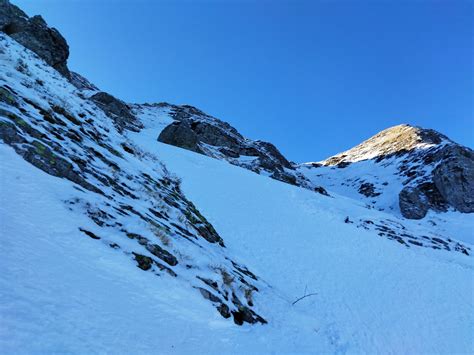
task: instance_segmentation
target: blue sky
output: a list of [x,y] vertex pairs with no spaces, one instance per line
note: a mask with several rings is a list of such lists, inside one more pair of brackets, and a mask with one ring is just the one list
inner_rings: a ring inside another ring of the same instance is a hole
[[167,102],[193,105],[233,125],[246,137],[271,141],[290,159],[298,162],[319,160],[349,148],[385,128],[402,122],[439,130],[458,142],[472,147],[474,138],[473,97],[473,1],[382,0],[362,1],[238,1],[52,0],[11,0],[30,15],[42,14],[49,24],[59,29],[68,41],[71,51],[69,67],[84,75],[101,88],[128,102]]

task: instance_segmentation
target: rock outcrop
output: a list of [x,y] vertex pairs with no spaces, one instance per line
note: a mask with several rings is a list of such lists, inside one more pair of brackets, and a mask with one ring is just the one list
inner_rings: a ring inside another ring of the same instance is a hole
[[232,164],[248,169],[260,174],[265,174],[276,180],[310,189],[327,196],[325,189],[320,186],[313,185],[303,176],[295,171],[295,166],[283,156],[273,144],[258,140],[254,141],[244,137],[233,127],[227,123],[206,114],[200,110],[188,105],[179,106],[166,104],[161,104],[169,107],[171,116],[175,121],[169,125],[159,134],[158,141],[176,146],[215,158],[227,161]]
[[[424,217],[428,210],[442,212],[452,208],[460,212],[467,213],[474,213],[474,154],[472,150],[455,143],[445,138],[443,143],[437,144],[428,149],[415,149],[404,154],[404,159],[399,167],[401,176],[405,176],[404,189],[400,192],[399,199],[400,211],[404,217],[412,219],[419,219]],[[408,195],[416,201],[411,207],[406,201]]]
[[101,91],[96,86],[87,79],[81,75],[75,72],[71,71],[70,72],[70,82],[76,87],[81,90],[92,91]]
[[292,165],[278,150],[275,146],[267,142],[247,140],[234,128],[227,123],[214,118],[191,106],[186,105],[182,106],[174,106],[172,116],[177,120],[163,130],[158,138],[159,141],[177,146],[203,154],[204,154],[214,147],[219,153],[228,158],[233,159],[238,159],[241,157],[253,157],[256,161],[254,165],[255,170],[263,169],[272,173],[280,173],[287,169],[293,169]]
[[226,131],[226,128],[214,123],[204,122],[197,120],[188,119],[181,121],[176,121],[164,129],[161,133],[158,139],[159,141],[203,154],[206,154],[206,145],[216,147],[221,154],[229,158],[237,159],[243,156],[251,157],[255,157],[259,162],[254,166],[275,173],[281,173],[285,168],[289,169],[293,169],[291,165],[271,143],[259,141],[251,142],[245,140],[239,133]]
[[30,18],[21,10],[7,0],[0,0],[0,30],[8,35],[27,48],[34,52],[64,76],[70,80],[70,73],[66,63],[69,56],[69,47],[63,36],[54,28],[50,28],[41,16],[37,15]]
[[[76,225],[69,226],[95,242],[97,248],[111,248],[123,258],[124,267],[135,267],[157,275],[156,282],[160,282],[161,277],[173,277],[192,293],[199,287],[213,296],[209,300],[219,314],[227,318],[232,317],[235,324],[267,322],[258,312],[258,305],[248,296],[266,285],[245,266],[239,263],[225,246],[223,239],[212,225],[186,197],[180,187],[180,180],[170,173],[155,154],[140,149],[127,135],[127,130],[140,130],[141,124],[132,113],[128,105],[106,93],[98,92],[91,97],[69,84],[65,78],[55,74],[43,60],[4,33],[0,33],[0,48],[8,48],[8,52],[0,49],[0,63],[2,70],[0,77],[0,143],[7,145],[26,161],[45,173],[58,179],[51,178],[51,183],[63,179],[70,187],[63,207],[79,217]],[[28,71],[17,67],[19,61],[28,65]]]
[[114,123],[119,131],[122,132],[126,129],[137,132],[143,127],[140,121],[135,117],[131,111],[129,106],[124,102],[105,92],[99,92],[91,96],[91,100],[102,109],[107,116],[111,118]]
[[446,202],[460,212],[469,213],[474,212],[474,152],[468,148],[457,145],[453,145],[447,147],[442,150],[442,156],[438,165],[433,171],[432,175],[434,184],[439,192]]

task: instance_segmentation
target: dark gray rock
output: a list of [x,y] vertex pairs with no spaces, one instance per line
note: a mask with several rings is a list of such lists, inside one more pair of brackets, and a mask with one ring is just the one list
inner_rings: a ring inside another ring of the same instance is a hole
[[324,187],[320,186],[316,186],[314,189],[314,191],[322,195],[326,196],[330,196],[326,189]]
[[257,148],[259,148],[258,151],[263,153],[258,154],[260,155],[262,161],[262,165],[267,164],[270,166],[278,165],[289,169],[293,169],[293,167],[290,163],[279,151],[274,145],[268,142],[260,141],[256,141]]
[[202,296],[206,299],[211,301],[212,302],[217,302],[221,303],[222,302],[221,299],[216,296],[209,291],[203,288],[199,287],[196,288],[200,291],[200,292]]
[[100,240],[101,238],[94,233],[90,231],[83,229],[84,228],[79,228],[79,230],[91,238],[91,239]]
[[67,64],[67,60],[69,56],[69,47],[66,41],[58,31],[54,28],[49,27],[41,16],[34,16],[30,18],[21,10],[7,1],[0,1],[0,30],[8,35],[27,48],[34,52],[69,80],[70,74]]
[[219,147],[236,148],[239,144],[239,140],[237,136],[230,134],[223,129],[216,125],[205,122],[191,121],[190,126],[191,130],[196,134],[200,142],[214,146]]
[[230,309],[229,308],[226,304],[223,303],[217,307],[217,309],[221,315],[222,317],[226,318],[226,319],[231,317]]
[[100,107],[108,117],[110,117],[119,131],[122,132],[126,130],[137,132],[143,127],[142,123],[133,115],[130,108],[127,104],[111,95],[105,92],[100,92],[90,97],[96,103],[98,107]]
[[474,212],[474,152],[467,148],[455,145],[446,148],[443,154],[443,159],[433,171],[433,181],[436,187],[442,196],[449,204],[460,212],[469,213]]
[[426,215],[429,208],[426,197],[418,188],[414,187],[406,187],[402,189],[399,195],[399,204],[400,210],[402,214],[405,218],[414,219],[421,219]]
[[[273,144],[266,142],[246,139],[227,123],[210,116],[191,106],[171,106],[171,115],[176,121],[165,128],[158,137],[158,141],[168,144],[213,157],[227,160],[232,164],[243,167],[258,173],[265,171],[274,179],[287,183],[300,186],[303,179],[291,171],[294,167],[278,150]],[[257,158],[253,161],[239,160],[241,156]]]
[[168,144],[186,149],[192,151],[203,154],[203,153],[199,146],[199,140],[197,134],[191,129],[191,125],[188,121],[182,122],[176,121],[171,124],[164,129],[160,134],[158,138],[158,141]]
[[[415,219],[423,218],[429,209],[440,212],[445,211],[450,207],[464,213],[474,213],[474,154],[472,150],[452,142],[443,146],[411,154],[414,156],[405,159],[406,164],[412,167],[406,170],[402,164],[401,169],[403,175],[407,176],[406,187],[400,192],[399,199],[400,209],[404,217]],[[412,163],[418,160],[424,162],[423,166],[435,166],[431,173],[427,174],[417,165]],[[413,201],[413,206],[409,206],[409,201]],[[435,137],[430,136],[433,140]]]
[[234,324],[241,325],[245,322],[252,324],[258,323],[265,324],[268,322],[249,308],[245,306],[240,306],[238,310],[234,311],[231,312],[233,316],[234,320]]
[[147,244],[146,246],[147,250],[151,252],[151,253],[167,263],[168,264],[172,266],[178,265],[178,261],[175,256],[170,253],[166,250],[155,244]]
[[271,176],[273,179],[277,180],[293,185],[298,185],[295,175],[290,174],[286,172],[283,170],[277,170]]
[[18,105],[16,101],[14,93],[9,89],[6,87],[0,87],[0,101],[12,106],[17,107]]
[[375,187],[373,183],[372,183],[365,182],[360,185],[358,192],[363,195],[367,197],[375,197],[380,195],[381,193],[376,191]]
[[428,181],[427,182],[421,183],[414,186],[407,186],[399,193],[399,204],[401,213],[405,218],[414,219],[422,219],[430,209],[438,212],[442,212],[446,211],[449,205],[440,193],[436,186],[432,182]]
[[[34,140],[30,143],[24,138],[17,127],[34,137],[38,138],[42,136],[39,132],[30,127],[26,122],[13,115],[7,117],[15,123],[4,122],[0,122],[0,139],[7,144],[13,147],[18,154],[19,154],[27,161],[38,168],[51,175],[67,179],[75,183],[92,192],[103,193],[99,189],[85,180],[74,168],[71,163],[66,160],[55,153],[44,143],[38,139]],[[0,112],[1,117],[4,112]]]
[[81,90],[84,90],[99,91],[99,89],[87,79],[81,75],[75,72],[71,71],[70,72],[70,82],[76,87]]
[[145,271],[151,269],[151,268],[153,264],[153,259],[150,258],[150,257],[142,255],[137,253],[133,253],[135,260],[137,263],[137,267]]

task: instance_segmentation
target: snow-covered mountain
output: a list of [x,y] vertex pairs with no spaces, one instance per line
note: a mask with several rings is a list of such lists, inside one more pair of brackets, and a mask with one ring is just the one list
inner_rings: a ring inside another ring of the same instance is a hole
[[[470,151],[438,133],[404,125],[390,129],[353,149],[320,163],[296,164],[287,160],[272,144],[248,139],[228,124],[187,105],[155,104],[128,104],[103,91],[67,67],[66,42],[53,40],[63,37],[40,18],[31,18],[4,0],[0,2],[0,190],[0,349],[1,353],[169,353],[468,353],[473,351],[473,301],[472,214],[458,206],[471,204],[469,189],[460,200],[441,190],[460,179],[463,190],[472,186]],[[407,219],[398,207],[399,194],[408,187],[421,190],[430,204],[423,219]],[[433,206],[423,184],[435,186],[444,202]],[[441,169],[455,170],[451,181],[438,181],[447,175]]]
[[320,162],[303,164],[300,169],[306,177],[315,183],[321,184],[344,195],[364,200],[369,206],[401,215],[407,218],[416,219],[424,218],[429,210],[440,212],[451,210],[467,213],[474,213],[474,151],[452,141],[445,136],[433,130],[405,125],[399,125],[385,130],[357,146],[347,151]]
[[160,103],[151,105],[134,105],[135,115],[150,117],[161,117],[161,122],[166,125],[158,136],[159,141],[222,160],[283,182],[309,189],[322,194],[328,195],[326,188],[343,195],[363,201],[371,208],[386,210],[409,219],[420,219],[425,217],[428,211],[443,212],[453,210],[465,213],[474,213],[474,153],[470,148],[459,145],[436,131],[408,125],[399,125],[385,130],[348,151],[336,155],[321,162],[298,164],[288,161],[272,143],[252,140],[244,137],[232,126],[189,105],[182,106]]

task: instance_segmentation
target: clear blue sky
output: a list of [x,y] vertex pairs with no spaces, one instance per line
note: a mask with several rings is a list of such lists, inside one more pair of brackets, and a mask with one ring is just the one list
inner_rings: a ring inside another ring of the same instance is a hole
[[436,1],[413,0],[347,1],[245,1],[45,0],[11,0],[31,15],[42,14],[49,24],[59,29],[67,39],[71,48],[70,68],[84,75],[101,88],[129,102],[167,102],[193,105],[232,124],[242,133],[250,138],[271,141],[290,159],[298,162],[322,159],[352,146],[385,128],[403,122],[439,130],[458,142],[472,147],[474,139],[473,96],[473,2],[456,0]]

